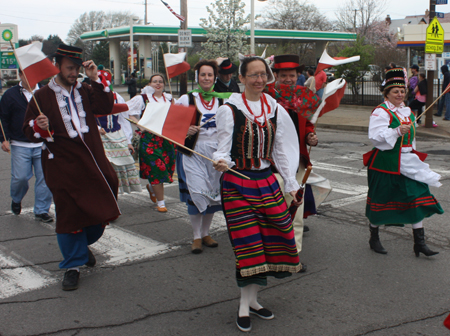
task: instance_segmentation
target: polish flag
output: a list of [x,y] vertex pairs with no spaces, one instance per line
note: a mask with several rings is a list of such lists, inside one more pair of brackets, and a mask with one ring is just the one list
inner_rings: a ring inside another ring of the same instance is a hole
[[42,48],[42,42],[37,42],[15,49],[15,55],[19,62],[20,66],[28,81],[30,87],[35,87],[37,83],[43,80],[53,76],[60,72],[52,63],[41,50]]
[[180,105],[175,105],[168,102],[163,103],[149,104],[148,103],[142,117],[139,121],[137,126],[141,126],[152,133],[166,138],[170,141],[177,144],[184,144],[189,127],[196,111],[195,105],[187,107]]
[[310,121],[311,123],[315,124],[318,118],[324,114],[333,110],[339,107],[340,102],[343,98],[346,86],[346,82],[345,79],[337,79],[329,83],[328,83],[324,90],[322,98],[322,102],[312,117]]
[[169,79],[179,75],[189,70],[190,69],[190,65],[185,61],[186,53],[184,52],[182,53],[174,54],[170,53],[164,54],[164,60],[166,68],[168,73]]
[[360,56],[355,56],[347,58],[348,57],[333,57],[329,56],[326,50],[327,49],[325,49],[318,63],[318,65],[315,72],[315,75],[322,70],[336,66],[358,61],[360,60]]

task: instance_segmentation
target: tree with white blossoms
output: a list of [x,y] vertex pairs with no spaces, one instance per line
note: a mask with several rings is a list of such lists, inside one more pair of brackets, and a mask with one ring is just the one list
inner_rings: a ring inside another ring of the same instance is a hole
[[209,19],[201,18],[200,26],[206,30],[206,34],[207,42],[202,43],[203,50],[201,56],[207,59],[214,59],[218,57],[227,57],[236,62],[238,59],[238,53],[247,54],[248,50],[246,31],[246,26],[250,21],[250,15],[245,16],[245,10],[244,12],[245,3],[240,0],[218,0],[214,3],[211,3],[211,6],[205,6],[209,14]]

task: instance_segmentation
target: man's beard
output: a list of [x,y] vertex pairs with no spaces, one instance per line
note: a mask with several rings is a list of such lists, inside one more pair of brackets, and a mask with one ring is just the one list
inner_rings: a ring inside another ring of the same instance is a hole
[[63,76],[61,72],[58,74],[58,78],[63,85],[66,86],[71,86],[75,84],[76,80],[72,83],[69,81],[67,77]]

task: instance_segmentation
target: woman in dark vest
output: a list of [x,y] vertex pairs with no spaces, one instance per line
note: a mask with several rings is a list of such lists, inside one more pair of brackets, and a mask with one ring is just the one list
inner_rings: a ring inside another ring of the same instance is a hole
[[[214,154],[215,168],[224,173],[221,192],[223,207],[230,239],[236,258],[236,273],[237,283],[241,290],[240,304],[236,324],[241,331],[251,331],[250,312],[264,319],[271,319],[275,316],[267,309],[262,307],[257,300],[257,292],[260,286],[266,286],[268,275],[283,278],[301,270],[301,266],[297,252],[291,218],[277,179],[269,167],[273,164],[284,179],[286,192],[292,193],[294,199],[299,186],[295,176],[299,161],[299,146],[296,132],[294,124],[285,109],[267,94],[262,93],[267,83],[275,80],[272,71],[261,57],[248,57],[243,60],[239,70],[241,83],[245,84],[245,92],[241,94],[234,93],[225,105],[219,108],[217,116],[218,140],[218,149]],[[228,171],[228,167],[234,168],[251,179],[246,179]]]
[[402,68],[394,68],[386,71],[386,79],[383,87],[384,103],[375,108],[370,118],[369,129],[369,138],[374,146],[373,150],[364,155],[364,164],[368,166],[368,183],[369,187],[366,208],[366,215],[370,222],[370,230],[371,236],[369,242],[371,249],[378,253],[387,254],[379,239],[379,226],[403,226],[407,224],[412,224],[414,240],[414,251],[417,257],[422,253],[428,256],[437,254],[426,245],[424,236],[423,219],[435,214],[442,214],[443,210],[429,190],[429,186],[439,187],[441,184],[439,180],[441,176],[430,169],[428,164],[423,162],[427,155],[416,151],[416,144],[414,139],[416,131],[415,117],[410,108],[405,106],[404,102],[406,93],[404,72]]
[[[182,148],[178,148],[177,163],[177,171],[179,183],[181,201],[186,202],[193,230],[194,237],[191,252],[197,254],[202,252],[202,244],[208,247],[217,247],[218,243],[209,235],[210,226],[215,212],[222,210],[220,196],[220,180],[221,174],[214,169],[211,162]],[[223,103],[223,99],[229,97],[232,93],[220,93],[214,92],[213,87],[218,71],[218,66],[216,60],[201,60],[194,67],[199,88],[179,98],[176,103],[184,106],[195,105],[197,112],[186,138],[185,145],[190,148],[210,158],[217,149],[217,133],[215,115],[217,110]]]

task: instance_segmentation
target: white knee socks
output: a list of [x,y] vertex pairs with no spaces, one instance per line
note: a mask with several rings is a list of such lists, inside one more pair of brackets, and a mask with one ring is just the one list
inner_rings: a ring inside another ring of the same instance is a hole
[[241,288],[241,294],[239,310],[239,316],[241,317],[245,316],[249,316],[249,308],[251,307],[256,310],[263,308],[257,301],[257,293],[259,289],[259,285],[253,284]]
[[198,214],[194,215],[190,215],[191,224],[193,229],[194,240],[196,239],[200,239],[202,238],[201,234],[202,224],[202,216],[201,214]]
[[420,222],[413,224],[412,223],[412,228],[414,229],[418,229],[423,227],[423,221],[420,221]]
[[209,236],[209,231],[212,221],[214,214],[213,212],[212,214],[208,214],[202,215],[202,220],[201,233],[201,237]]

